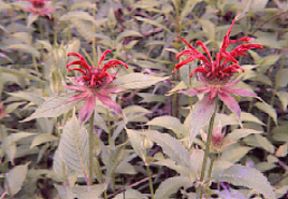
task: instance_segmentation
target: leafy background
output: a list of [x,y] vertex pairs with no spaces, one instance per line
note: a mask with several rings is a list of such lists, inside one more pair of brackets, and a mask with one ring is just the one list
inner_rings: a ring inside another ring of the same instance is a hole
[[[215,157],[210,189],[212,198],[286,198],[288,187],[288,163],[287,159],[288,143],[288,128],[287,115],[288,95],[287,89],[288,79],[287,57],[288,37],[288,2],[280,0],[115,0],[78,1],[74,0],[52,1],[55,11],[51,17],[36,17],[24,11],[25,1],[16,1],[0,0],[0,89],[1,101],[4,105],[6,115],[0,121],[1,158],[0,177],[2,198],[103,198],[149,198],[149,179],[152,180],[156,198],[194,198],[200,172],[205,136],[203,132],[195,138],[193,147],[189,147],[188,140],[189,135],[191,111],[197,98],[188,98],[175,92],[194,84],[196,80],[187,78],[190,70],[196,66],[183,67],[179,73],[171,73],[176,62],[175,54],[184,48],[177,36],[183,36],[192,42],[200,38],[215,49],[219,46],[224,35],[234,16],[240,13],[245,17],[238,21],[233,30],[232,36],[247,35],[256,38],[254,42],[263,44],[266,48],[250,53],[241,62],[245,71],[242,75],[243,82],[241,86],[253,89],[263,100],[240,99],[242,127],[234,116],[224,109],[216,117],[216,121],[221,120],[227,135],[222,146],[214,150]],[[86,186],[83,177],[87,171],[87,144],[88,140],[86,127],[80,125],[71,106],[63,106],[64,97],[60,95],[65,91],[67,52],[78,51],[85,55],[92,64],[97,59],[92,56],[93,52],[98,54],[106,49],[113,49],[113,56],[123,60],[129,64],[129,71],[120,71],[115,84],[128,90],[116,98],[123,109],[125,119],[111,114],[100,104],[96,107],[95,122],[94,159],[100,167],[95,173],[95,182],[90,188]]]

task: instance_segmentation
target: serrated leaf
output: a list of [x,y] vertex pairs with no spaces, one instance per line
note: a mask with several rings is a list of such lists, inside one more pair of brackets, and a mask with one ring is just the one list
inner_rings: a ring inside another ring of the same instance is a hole
[[10,196],[11,195],[12,196],[16,194],[20,191],[22,187],[28,171],[28,163],[24,165],[22,165],[16,166],[8,172],[5,176],[5,183],[8,190]]
[[278,121],[277,123],[277,114],[274,108],[270,105],[264,102],[257,102],[255,105],[257,108],[266,113],[272,118],[276,125],[277,125]]
[[71,109],[77,103],[75,102],[68,102],[69,98],[68,96],[57,96],[55,97],[51,97],[45,100],[43,104],[40,105],[32,115],[31,115],[22,121],[25,122],[38,118],[47,117],[57,117],[62,114],[65,113]]
[[157,131],[149,130],[142,134],[152,141],[159,145],[163,150],[163,152],[178,164],[179,164],[187,168],[191,168],[190,160],[190,156],[189,153],[184,147],[181,143],[181,142],[176,139],[168,134],[161,133]]
[[65,125],[63,129],[63,132],[61,136],[58,148],[59,152],[61,155],[65,164],[70,171],[73,171],[84,176],[86,176],[87,172],[88,160],[88,134],[86,130],[80,123],[76,116],[73,116]]
[[243,166],[239,165],[234,165],[229,168],[223,171],[217,178],[218,181],[224,181],[232,184],[236,186],[242,186],[247,187],[254,190],[259,193],[263,194],[267,199],[276,199],[275,192],[274,194],[273,188],[264,175],[259,171],[253,168]]
[[158,188],[155,193],[155,199],[166,199],[170,198],[170,195],[177,192],[181,187],[185,187],[190,186],[188,185],[192,183],[191,182],[188,177],[176,176],[167,179],[162,182]]
[[170,77],[160,77],[142,74],[143,73],[131,73],[126,75],[125,75],[118,78],[114,81],[115,84],[121,88],[128,89],[141,89],[149,87],[154,85],[169,78]]
[[180,119],[170,116],[162,116],[155,118],[148,122],[147,125],[157,126],[169,129],[173,131],[177,137],[182,137],[186,135],[188,135],[188,131],[184,126],[179,120]]

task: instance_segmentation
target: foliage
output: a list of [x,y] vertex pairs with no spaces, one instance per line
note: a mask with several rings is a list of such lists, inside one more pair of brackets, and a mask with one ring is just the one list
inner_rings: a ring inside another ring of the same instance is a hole
[[[0,198],[64,198],[103,199],[146,198],[160,199],[169,198],[197,198],[198,190],[203,190],[206,198],[288,198],[288,131],[287,110],[288,100],[287,35],[288,3],[282,0],[125,0],[46,1],[26,0],[20,1],[0,0],[0,155],[1,161]],[[238,61],[244,71],[239,73],[237,89],[256,93],[259,98],[233,97],[241,107],[241,113],[234,114],[220,101],[210,101],[200,92],[190,97],[184,96],[185,90],[200,87],[196,75],[189,79],[189,74],[202,63],[193,61],[175,72],[175,65],[185,59],[176,60],[176,55],[186,49],[180,38],[185,38],[193,47],[197,40],[203,41],[213,52],[221,47],[223,38],[236,14],[237,18],[231,34],[231,40],[249,37],[253,38],[253,43],[260,44],[265,48],[250,51]],[[106,60],[121,60],[128,65],[127,70],[116,68],[113,61],[107,76],[99,78],[111,78],[111,85],[117,92],[109,92],[109,99],[99,100],[88,108],[92,115],[89,121],[78,119],[83,102],[68,100],[78,96],[67,88],[75,77],[80,78],[78,69],[67,72],[66,65],[73,60],[66,55],[70,52],[79,52],[87,61],[93,75],[103,52],[108,49],[112,49]],[[217,146],[211,144],[207,165],[205,180],[201,180],[201,173],[211,118],[215,121],[213,129],[220,125],[223,136]],[[116,113],[109,111],[112,101],[122,109]],[[212,117],[216,106],[218,113]]]

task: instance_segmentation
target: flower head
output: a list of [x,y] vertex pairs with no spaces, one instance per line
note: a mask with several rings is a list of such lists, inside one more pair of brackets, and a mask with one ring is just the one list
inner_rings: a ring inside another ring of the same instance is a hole
[[[76,71],[81,73],[81,76],[76,77],[72,79],[72,85],[67,85],[66,88],[74,91],[77,93],[69,101],[84,101],[84,105],[81,109],[79,113],[80,121],[84,122],[90,117],[94,109],[96,103],[96,99],[100,100],[104,105],[111,109],[116,113],[120,113],[121,109],[119,105],[110,98],[110,95],[119,91],[120,90],[112,86],[111,82],[116,78],[116,74],[110,74],[107,70],[113,67],[122,66],[128,68],[127,64],[121,61],[116,59],[112,59],[103,64],[104,59],[106,58],[107,54],[113,52],[110,50],[106,50],[102,55],[99,60],[97,66],[90,66],[82,55],[78,53],[74,52],[68,53],[68,56],[73,56],[79,58],[76,60],[68,63],[66,67],[68,71]],[[76,65],[81,66],[72,68],[70,67]]]
[[30,3],[30,5],[26,8],[27,12],[29,12],[35,15],[42,16],[46,16],[50,17],[50,15],[54,10],[52,6],[51,8],[50,2],[47,0],[23,0]]
[[[243,37],[239,39],[235,40],[230,39],[230,35],[234,24],[235,24],[236,19],[234,19],[223,39],[220,49],[216,54],[215,58],[212,57],[212,55],[206,45],[201,41],[196,41],[196,46],[198,46],[202,49],[204,53],[200,52],[190,44],[184,38],[180,38],[188,48],[175,55],[178,59],[183,56],[187,58],[177,64],[176,65],[174,70],[178,70],[183,66],[187,64],[196,60],[200,60],[200,65],[195,68],[190,74],[190,77],[197,75],[198,79],[203,83],[203,87],[194,88],[187,90],[185,93],[192,96],[202,93],[206,94],[205,97],[209,97],[210,100],[214,100],[218,96],[230,110],[236,113],[240,118],[240,113],[241,111],[239,106],[235,99],[230,95],[232,94],[241,96],[256,97],[256,95],[254,92],[234,87],[238,82],[234,75],[238,73],[243,70],[239,64],[237,58],[246,54],[247,51],[253,49],[262,48],[263,46],[259,44],[255,44],[249,43],[252,38],[248,37]],[[228,47],[233,44],[238,45],[229,51]]]

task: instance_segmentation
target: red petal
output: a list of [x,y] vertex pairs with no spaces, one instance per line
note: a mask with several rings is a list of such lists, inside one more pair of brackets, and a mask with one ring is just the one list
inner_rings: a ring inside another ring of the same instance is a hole
[[105,50],[107,51],[104,51],[100,58],[98,62],[98,66],[100,66],[104,59],[106,58],[107,54],[109,54],[113,52],[109,49]]
[[106,63],[104,65],[102,70],[105,71],[109,69],[110,68],[120,66],[122,65],[123,66],[127,69],[128,69],[128,65],[122,61],[115,59],[111,59],[113,60],[110,60]]
[[200,46],[207,55],[212,65],[213,61],[212,57],[210,53],[210,52],[207,47],[202,41],[198,40],[196,43],[197,46]]

